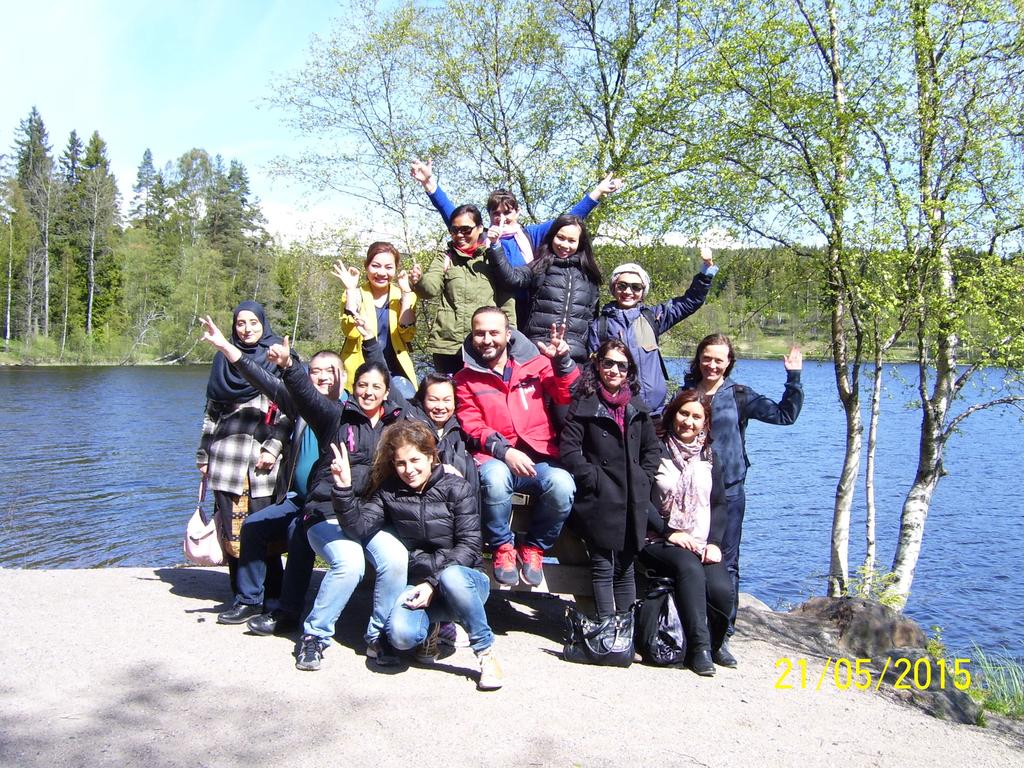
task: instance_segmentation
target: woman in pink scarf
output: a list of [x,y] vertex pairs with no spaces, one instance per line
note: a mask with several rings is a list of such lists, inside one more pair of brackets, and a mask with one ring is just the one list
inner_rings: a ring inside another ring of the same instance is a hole
[[733,598],[730,580],[723,564],[720,545],[726,522],[726,496],[720,468],[711,449],[711,407],[696,390],[683,390],[668,404],[662,419],[666,452],[655,475],[654,508],[649,516],[649,544],[642,550],[641,560],[661,576],[671,577],[675,583],[674,598],[686,634],[689,666],[700,676],[714,676],[716,666],[735,666],[735,660],[718,652],[724,639]]

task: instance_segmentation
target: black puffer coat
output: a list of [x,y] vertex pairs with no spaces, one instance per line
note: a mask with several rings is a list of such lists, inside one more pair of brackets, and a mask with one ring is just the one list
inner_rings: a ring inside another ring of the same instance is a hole
[[565,341],[569,344],[572,358],[580,365],[589,357],[587,345],[590,322],[597,316],[601,286],[592,282],[585,271],[579,254],[566,259],[552,258],[543,274],[535,272],[532,264],[513,268],[501,251],[492,248],[488,253],[504,285],[515,289],[526,288],[530,292],[532,307],[526,327],[521,329],[532,341],[549,342],[552,323],[564,323],[566,327]]
[[383,429],[403,416],[403,407],[391,400],[385,401],[383,414],[376,424],[372,424],[352,397],[343,405],[324,396],[316,390],[305,371],[295,364],[284,371],[283,380],[301,415],[316,435],[320,454],[310,473],[305,510],[306,526],[322,521],[332,514],[331,491],[334,482],[330,469],[333,453],[330,447],[332,442],[346,447],[352,472],[353,486],[357,493],[362,493],[367,485],[378,442]]
[[479,506],[468,484],[461,476],[438,464],[421,491],[413,490],[393,475],[367,499],[356,498],[351,487],[333,487],[333,501],[335,513],[345,533],[360,541],[367,541],[385,526],[389,527],[409,550],[408,578],[410,583],[428,582],[436,588],[441,571],[453,564],[482,570],[482,545]]
[[637,545],[642,547],[645,539],[653,478],[661,460],[662,448],[654,429],[647,406],[638,395],[625,408],[625,443],[619,427],[596,393],[574,400],[560,439],[561,461],[577,483],[573,511],[586,539],[601,548],[619,551],[625,548],[627,527],[631,526]]

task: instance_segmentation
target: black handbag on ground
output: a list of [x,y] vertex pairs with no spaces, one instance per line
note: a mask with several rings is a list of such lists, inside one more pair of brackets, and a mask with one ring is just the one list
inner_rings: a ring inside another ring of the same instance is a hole
[[674,581],[670,578],[656,577],[650,579],[647,593],[637,610],[635,646],[645,663],[662,666],[684,663],[687,649],[686,638],[674,599]]
[[606,666],[628,667],[632,664],[634,656],[634,615],[632,607],[627,611],[596,621],[569,606],[566,610],[566,639],[563,650],[563,657],[566,661]]

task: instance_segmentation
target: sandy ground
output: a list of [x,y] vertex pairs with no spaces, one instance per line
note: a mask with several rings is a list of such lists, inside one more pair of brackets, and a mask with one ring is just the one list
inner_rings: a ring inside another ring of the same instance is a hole
[[[484,694],[475,690],[473,652],[463,648],[429,668],[413,666],[378,672],[362,655],[361,633],[368,613],[368,591],[359,590],[339,624],[338,641],[328,651],[320,672],[296,671],[293,656],[297,636],[265,638],[214,622],[227,590],[226,574],[214,569],[0,570],[0,587],[7,608],[0,633],[0,763],[4,766],[388,766],[620,766],[784,766],[1022,766],[1024,745],[980,728],[944,723],[879,695],[835,688],[776,690],[778,658],[796,653],[742,636],[743,621],[733,647],[741,666],[705,680],[685,670],[651,668],[607,669],[568,664],[559,659],[562,602],[548,597],[492,598],[489,610],[507,680],[504,690]],[[822,662],[809,660],[809,674],[820,673]]]

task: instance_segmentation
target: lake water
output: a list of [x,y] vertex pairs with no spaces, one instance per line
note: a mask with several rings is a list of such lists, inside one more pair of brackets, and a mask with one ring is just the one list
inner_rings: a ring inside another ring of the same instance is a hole
[[[166,368],[0,368],[0,442],[8,461],[0,497],[0,566],[28,568],[126,566],[160,567],[182,563],[181,540],[199,486],[194,464],[208,368],[198,367]],[[1016,656],[1024,656],[1024,618],[1020,561],[1024,530],[1016,491],[1023,430],[1017,412],[993,411],[974,415],[951,444],[944,461],[949,474],[939,484],[926,525],[924,543],[907,612],[926,628],[939,624],[950,650],[968,650],[973,641],[990,651],[1004,646]],[[752,464],[747,480],[747,507],[742,554],[743,588],[775,607],[784,607],[825,590],[832,508],[844,437],[843,421],[830,365],[809,363],[804,372],[805,406],[796,426],[779,427],[752,422],[746,434]],[[878,561],[884,567],[891,565],[903,496],[914,475],[919,412],[905,406],[914,395],[903,387],[911,369],[895,366],[888,370],[878,455]],[[770,397],[780,398],[785,375],[781,362],[743,360],[733,377]],[[864,559],[862,491],[851,527],[851,569]],[[681,371],[681,361],[670,361],[673,374]]]

